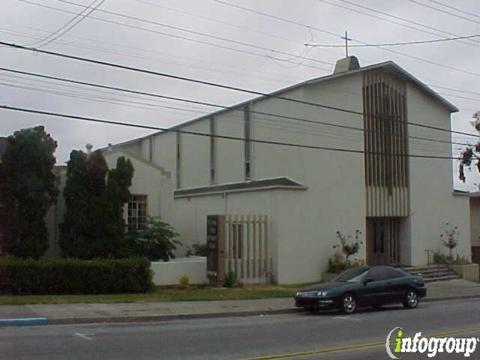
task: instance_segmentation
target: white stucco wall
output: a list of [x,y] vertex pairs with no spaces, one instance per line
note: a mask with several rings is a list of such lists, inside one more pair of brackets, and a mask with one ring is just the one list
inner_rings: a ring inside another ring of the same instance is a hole
[[[206,216],[210,214],[267,214],[271,222],[271,237],[274,241],[273,250],[275,275],[279,283],[293,283],[315,281],[319,280],[333,251],[332,246],[337,243],[336,231],[353,234],[356,229],[365,232],[364,164],[362,154],[357,154],[252,143],[253,165],[252,174],[255,179],[261,179],[286,176],[307,186],[307,191],[290,191],[280,190],[210,196],[175,200],[176,216],[176,225],[186,246],[196,242],[204,243],[206,239]],[[335,148],[363,149],[363,133],[320,125],[269,117],[252,113],[252,138]],[[362,100],[361,91],[362,77],[358,75],[310,86],[286,93],[282,96],[362,111]],[[252,105],[252,110],[358,127],[362,127],[363,121],[361,116],[275,99],[268,99]],[[244,180],[243,155],[243,142],[219,141],[217,164],[219,183],[240,181]],[[243,113],[236,111],[217,116],[217,133],[243,137]],[[203,186],[203,176],[194,176],[202,171],[201,167],[191,176],[196,186]],[[208,146],[204,144],[207,151],[204,155],[208,160]],[[363,247],[360,256],[365,256]],[[204,167],[208,172],[208,162]]]
[[[410,229],[411,249],[409,262],[413,265],[427,264],[427,254],[424,249],[439,250],[444,250],[440,237],[446,222],[459,226],[460,232],[459,239],[460,243],[455,251],[464,256],[470,257],[470,218],[468,197],[453,196],[453,186],[452,161],[447,159],[434,159],[410,158],[409,164],[410,180]],[[425,124],[450,130],[450,114],[440,105],[411,85],[407,86],[408,122]],[[437,142],[427,142],[410,138],[409,154],[442,156],[451,157],[452,153],[451,145]],[[434,138],[441,140],[450,141],[450,134],[446,132],[435,131],[414,126],[408,126],[409,136],[420,136]]]
[[[333,254],[332,246],[338,243],[336,231],[352,234],[358,229],[365,233],[365,199],[364,166],[363,154],[345,153],[334,151],[295,148],[267,145],[256,143],[254,147],[254,172],[257,178],[265,178],[279,176],[287,176],[307,186],[308,190],[304,192],[279,192],[275,198],[275,210],[277,219],[274,230],[278,238],[278,282],[285,283],[313,282],[321,279],[322,272],[326,271],[328,260]],[[277,125],[273,128],[254,122],[254,136],[258,138],[327,147],[363,150],[363,132],[291,121],[287,128],[284,120],[279,119]],[[356,75],[302,88],[284,95],[289,97],[358,111],[362,112],[362,75]],[[316,107],[272,99],[254,105],[255,110],[362,128],[363,124],[363,116],[323,109]],[[363,247],[360,255],[365,256]],[[255,121],[259,117],[254,115]]]
[[[358,228],[364,235],[360,257],[364,257],[366,242],[365,236],[366,218],[364,160],[363,154],[252,143],[252,179],[262,179],[286,176],[308,187],[308,191],[265,191],[178,199],[174,201],[174,226],[178,229],[185,248],[195,243],[204,243],[206,239],[206,216],[212,214],[267,214],[272,222],[272,232],[276,245],[274,255],[277,280],[281,283],[309,282],[319,280],[332,253],[332,245],[337,244],[336,231],[351,234]],[[426,249],[437,250],[440,245],[440,234],[446,221],[460,226],[460,242],[457,251],[464,256],[470,256],[470,216],[467,199],[452,196],[453,183],[451,161],[440,159],[409,159],[410,182],[410,216],[401,221],[401,262],[407,264],[419,265],[427,262]],[[252,139],[363,151],[363,132],[257,114],[251,112]],[[309,84],[282,94],[281,96],[362,112],[362,73]],[[309,120],[363,128],[363,115],[330,110],[324,108],[269,98],[251,104],[251,110],[302,118]],[[181,188],[199,187],[210,184],[209,167],[209,137],[181,134]],[[450,115],[447,110],[410,84],[407,88],[408,121],[426,124],[450,129]],[[244,145],[242,141],[217,139],[217,184],[244,181]],[[175,184],[176,160],[176,133],[155,134],[152,161],[172,172],[172,189]],[[243,111],[229,111],[215,116],[217,134],[244,138]],[[409,148],[411,154],[451,156],[451,146],[447,144],[410,139]],[[450,140],[450,134],[409,126],[409,136],[434,137],[441,140]],[[209,133],[209,117],[182,126],[182,130]],[[142,152],[146,157],[150,152],[150,141],[146,138],[142,143]],[[149,184],[139,183],[139,188],[148,188]]]
[[209,282],[206,275],[207,267],[207,262],[205,257],[190,257],[188,258],[180,258],[172,259],[167,262],[160,261],[151,263],[151,267],[153,274],[153,283],[158,286],[173,285],[179,285],[180,279],[184,275],[188,276],[189,282],[191,284],[205,284]]
[[170,174],[159,168],[151,165],[129,154],[119,151],[107,152],[104,155],[110,169],[115,167],[118,158],[123,156],[129,159],[132,163],[134,170],[134,174],[130,190],[131,194],[148,195],[147,202],[147,209],[148,215],[162,218],[165,221],[172,223],[174,219],[173,212],[173,186]]

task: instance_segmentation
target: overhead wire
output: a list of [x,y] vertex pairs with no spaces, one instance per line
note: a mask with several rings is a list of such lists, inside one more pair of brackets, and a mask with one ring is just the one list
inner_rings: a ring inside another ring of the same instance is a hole
[[[63,53],[28,47],[21,45],[0,41],[0,45],[3,45],[17,49],[29,51],[53,56],[78,61],[115,68],[141,73],[194,83],[214,87],[261,96],[267,98],[271,98],[305,105],[309,105],[329,110],[364,116],[363,112],[355,110],[333,106],[281,96],[275,93],[271,94],[259,91],[228,85],[173,74],[146,69],[100,60]],[[456,131],[434,126],[407,121],[406,124],[427,129],[472,136],[476,137],[479,135]]]
[[91,14],[101,6],[106,0],[100,0],[97,4],[96,2],[97,0],[93,1],[93,2],[77,15],[75,16],[61,27],[48,36],[44,39],[36,43],[30,45],[33,46],[46,46],[55,41],[70,31],[84,20]]
[[[264,47],[257,45],[234,40],[213,35],[190,30],[183,28],[135,17],[106,10],[99,9],[98,12],[108,13],[120,17],[164,27],[172,30],[184,32],[198,36],[208,37],[209,38],[258,50],[267,51],[268,53],[260,53],[244,49],[236,48],[222,44],[214,43],[199,39],[195,39],[180,35],[160,31],[135,25],[109,19],[101,18],[94,16],[90,16],[89,19],[122,26],[129,28],[158,34],[164,36],[219,48],[232,51],[265,58],[269,58],[269,53],[273,53],[282,54],[293,58],[298,57],[298,55],[279,50]],[[21,2],[61,12],[75,14],[74,12],[43,4],[41,4],[28,0],[16,0]],[[313,62],[331,65],[331,63],[316,59],[310,58],[303,59]],[[307,64],[302,64],[303,66],[323,70],[330,70],[317,65]],[[63,0],[56,0],[78,6],[85,6]],[[280,61],[290,62],[289,59],[275,58]]]
[[[139,124],[127,122],[123,122],[84,116],[54,112],[8,105],[0,104],[0,109],[39,115],[83,121],[103,124],[133,127],[144,129],[155,130],[165,132],[169,132],[213,138],[217,138],[226,140],[245,141],[245,138],[236,136],[205,133],[187,130],[182,130],[177,127],[167,128],[149,125]],[[321,150],[357,154],[371,154],[413,158],[424,159],[458,160],[459,157],[417,154],[395,154],[380,152],[374,152],[362,150],[312,145],[286,142],[263,139],[251,138],[249,142],[271,145],[277,145],[287,147]]]
[[[110,86],[101,84],[75,80],[35,73],[0,67],[0,71],[16,74],[31,76],[37,78],[59,81],[65,83],[81,85],[97,88],[117,91],[130,94],[140,95],[182,102],[197,105],[219,108],[227,110],[244,111],[236,106],[227,106],[214,103],[169,96],[148,92],[129,89],[114,86]],[[304,117],[298,117],[255,110],[251,110],[250,112],[255,115],[267,117],[272,117],[276,119],[289,120],[330,127],[363,132],[367,132],[370,130],[366,130],[362,127],[358,127],[303,118]],[[446,143],[454,145],[470,146],[470,143],[463,143],[457,142],[434,138],[423,137],[411,135],[408,138],[419,140],[429,141],[435,143]],[[370,131],[373,132],[384,133],[380,131]]]

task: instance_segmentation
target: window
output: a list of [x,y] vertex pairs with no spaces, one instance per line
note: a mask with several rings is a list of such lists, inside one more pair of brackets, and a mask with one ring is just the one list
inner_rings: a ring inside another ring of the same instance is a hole
[[244,144],[244,167],[245,179],[248,180],[251,178],[251,162],[252,158],[251,149],[251,126],[250,111],[247,105],[244,109],[244,139],[245,137]]
[[215,138],[216,132],[215,120],[212,116],[209,123],[210,131],[210,183],[215,185],[216,179],[216,136]]
[[147,195],[132,195],[130,200],[128,204],[127,223],[128,227],[133,230],[145,228],[146,224],[147,216]]

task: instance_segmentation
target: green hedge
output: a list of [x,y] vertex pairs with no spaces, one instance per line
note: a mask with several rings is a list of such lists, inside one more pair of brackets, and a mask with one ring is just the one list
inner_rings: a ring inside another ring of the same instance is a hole
[[75,259],[49,259],[41,260],[8,258],[0,258],[0,292],[18,294],[98,294],[121,293],[138,293],[150,291],[153,286],[149,260],[142,258],[108,259],[83,260]]

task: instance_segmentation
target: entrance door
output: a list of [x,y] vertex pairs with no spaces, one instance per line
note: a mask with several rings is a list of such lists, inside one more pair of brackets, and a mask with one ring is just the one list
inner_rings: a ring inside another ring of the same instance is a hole
[[400,260],[399,234],[399,225],[400,223],[398,218],[367,218],[367,263],[370,265],[390,265],[399,264]]

